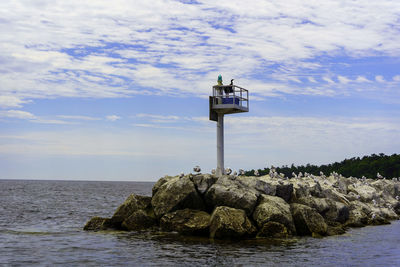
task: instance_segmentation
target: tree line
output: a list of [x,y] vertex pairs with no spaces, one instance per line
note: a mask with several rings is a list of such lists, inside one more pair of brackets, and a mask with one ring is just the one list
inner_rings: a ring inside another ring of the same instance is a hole
[[[355,157],[330,164],[317,166],[311,164],[296,166],[293,163],[290,167],[286,165],[279,167],[275,167],[276,171],[285,175],[285,177],[292,177],[292,172],[297,174],[301,171],[304,175],[305,172],[315,175],[320,175],[321,170],[325,175],[329,175],[332,172],[336,172],[343,175],[345,177],[360,177],[364,176],[368,178],[376,179],[378,171],[383,176],[387,178],[400,177],[400,155],[394,154],[389,156],[382,153],[378,154],[373,154],[369,156],[359,157]],[[270,168],[266,168],[262,169],[258,169],[259,175],[265,175],[270,172]],[[245,172],[245,176],[254,176],[255,169]]]

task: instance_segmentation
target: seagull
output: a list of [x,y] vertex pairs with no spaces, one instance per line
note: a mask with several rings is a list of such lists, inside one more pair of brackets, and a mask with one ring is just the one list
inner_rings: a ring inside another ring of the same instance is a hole
[[258,170],[255,170],[254,173],[255,176],[259,176],[260,175]]
[[198,165],[194,167],[193,170],[195,172],[200,173],[201,171],[201,169]]
[[239,169],[238,173],[240,174],[238,175],[242,175],[241,176],[245,174],[244,170],[243,169]]
[[213,169],[211,170],[211,174],[215,175],[216,171],[217,170]]
[[184,177],[184,173],[182,171],[179,176],[179,178],[180,178]]
[[238,174],[237,171],[234,171],[233,174],[235,176],[239,175]]
[[232,173],[232,169],[230,168],[226,168],[225,171],[226,174],[229,175]]

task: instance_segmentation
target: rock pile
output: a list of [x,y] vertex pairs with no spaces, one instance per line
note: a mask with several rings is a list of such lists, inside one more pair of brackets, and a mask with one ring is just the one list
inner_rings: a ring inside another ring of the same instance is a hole
[[167,176],[160,179],[152,188],[152,197],[131,194],[110,218],[94,217],[85,224],[84,230],[98,230],[115,229],[132,231],[147,230],[173,231],[185,235],[198,235],[221,239],[228,238],[274,237],[281,238],[297,235],[308,235],[317,237],[344,233],[348,227],[359,227],[370,225],[388,224],[390,220],[398,220],[400,213],[400,182],[396,180],[378,180],[346,178],[334,173],[330,176],[296,175],[289,179],[276,174],[257,177],[226,175],[218,178],[214,175],[206,174]]

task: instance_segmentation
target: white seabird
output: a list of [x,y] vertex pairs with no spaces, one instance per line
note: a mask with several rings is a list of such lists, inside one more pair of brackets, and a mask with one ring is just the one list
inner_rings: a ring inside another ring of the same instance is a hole
[[199,167],[198,165],[194,167],[193,170],[195,172],[200,173],[201,171],[200,165]]

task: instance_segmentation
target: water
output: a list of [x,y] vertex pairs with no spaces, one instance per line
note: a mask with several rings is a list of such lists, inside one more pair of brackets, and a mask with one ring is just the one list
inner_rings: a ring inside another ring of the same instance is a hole
[[400,266],[400,224],[398,220],[387,226],[368,227],[351,230],[345,235],[320,239],[302,238],[282,241],[276,240],[266,240],[231,242],[213,242],[203,238],[180,237],[173,234],[160,233],[108,231],[96,232],[88,232],[81,230],[87,220],[94,216],[102,216],[109,217],[130,193],[151,195],[152,183],[122,182],[35,181],[16,181],[0,180],[0,266],[52,266],[56,265],[75,266],[189,266],[274,266],[278,265],[289,266]]

